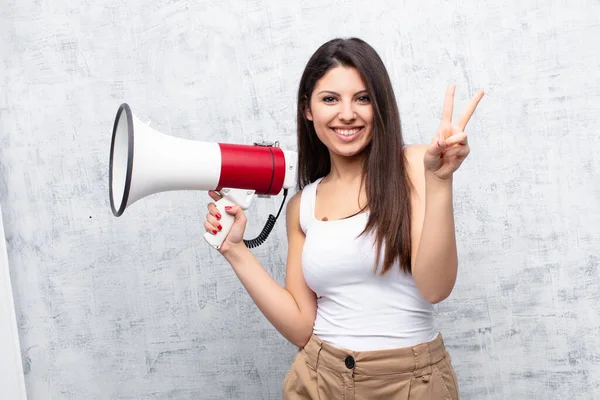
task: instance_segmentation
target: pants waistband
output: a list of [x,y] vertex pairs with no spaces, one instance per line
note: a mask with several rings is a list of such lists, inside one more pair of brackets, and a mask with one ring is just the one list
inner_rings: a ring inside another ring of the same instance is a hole
[[314,369],[324,367],[345,374],[374,376],[395,373],[413,373],[415,377],[431,374],[431,366],[441,361],[444,357],[448,356],[441,333],[435,339],[410,347],[370,351],[353,351],[336,347],[321,340],[314,334],[304,348],[308,364]]

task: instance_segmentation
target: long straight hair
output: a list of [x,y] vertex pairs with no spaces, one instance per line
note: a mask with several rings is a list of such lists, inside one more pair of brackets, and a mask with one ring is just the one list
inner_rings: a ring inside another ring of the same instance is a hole
[[313,123],[306,118],[305,112],[317,81],[330,69],[339,66],[355,68],[359,72],[367,87],[374,113],[374,123],[371,140],[364,150],[363,174],[369,211],[369,217],[365,228],[361,234],[374,231],[377,245],[375,270],[380,265],[382,250],[384,248],[381,275],[385,274],[397,260],[402,271],[411,273],[411,242],[410,238],[411,220],[410,183],[407,171],[400,117],[389,74],[377,52],[367,43],[357,38],[342,39],[338,38],[327,42],[318,48],[308,61],[300,81],[297,100],[298,188],[301,189],[330,172],[331,162],[328,148],[318,138]]

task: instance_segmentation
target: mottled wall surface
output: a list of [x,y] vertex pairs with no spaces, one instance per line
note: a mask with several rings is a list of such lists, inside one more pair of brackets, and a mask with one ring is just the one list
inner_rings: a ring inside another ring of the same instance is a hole
[[[438,306],[439,321],[454,359],[464,399],[600,399],[600,54],[600,3],[593,1],[446,2],[338,1],[304,2],[273,1],[87,2],[4,0],[0,6],[0,193],[28,394],[31,399],[277,399],[294,351],[257,310],[227,263],[202,241],[203,222],[208,196],[200,192],[160,193],[133,206],[120,218],[112,217],[108,201],[108,150],[113,117],[119,104],[126,101],[141,118],[167,134],[198,140],[250,143],[260,140],[279,140],[282,147],[295,149],[295,94],[302,69],[315,47],[335,36],[360,36],[374,45],[388,65],[400,106],[407,143],[428,142],[436,130],[446,84],[457,83],[456,115],[478,87],[487,93],[468,128],[472,152],[454,180],[461,271],[453,296]],[[283,284],[286,249],[284,222],[281,218],[268,242],[254,252],[273,277]],[[248,237],[256,234],[282,198],[258,199],[249,212]]]

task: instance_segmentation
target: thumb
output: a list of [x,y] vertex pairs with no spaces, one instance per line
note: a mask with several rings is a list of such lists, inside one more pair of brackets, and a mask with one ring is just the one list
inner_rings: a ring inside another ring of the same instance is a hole
[[430,154],[431,155],[436,157],[441,155],[443,151],[447,149],[449,145],[447,141],[443,136],[444,135],[436,135],[436,136],[433,140],[428,149]]
[[225,211],[229,214],[234,216],[235,220],[241,220],[244,218],[244,214],[242,208],[238,205],[235,205],[231,206],[227,206],[225,207]]
[[225,206],[225,210],[227,213],[232,215],[236,215],[240,208],[238,205],[235,205],[231,206]]

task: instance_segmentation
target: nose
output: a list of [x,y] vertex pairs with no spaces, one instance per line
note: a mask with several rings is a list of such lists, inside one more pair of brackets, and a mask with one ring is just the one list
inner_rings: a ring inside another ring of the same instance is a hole
[[341,105],[342,109],[341,109],[339,114],[338,117],[341,121],[352,121],[356,119],[357,117],[355,112],[352,107],[352,104],[345,103]]

